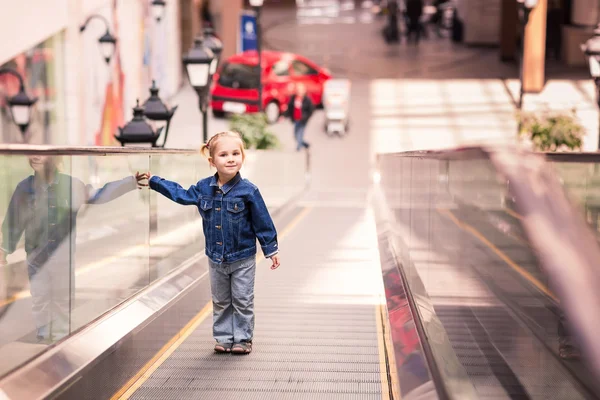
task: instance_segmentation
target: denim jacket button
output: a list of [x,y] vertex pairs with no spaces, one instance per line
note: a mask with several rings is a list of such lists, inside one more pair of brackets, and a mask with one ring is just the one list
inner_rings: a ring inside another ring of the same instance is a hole
[[216,242],[217,245],[222,245],[222,242]]
[[221,227],[220,225],[216,225],[216,229],[219,229],[220,231]]
[[222,209],[220,208],[216,208],[215,211],[219,211]]

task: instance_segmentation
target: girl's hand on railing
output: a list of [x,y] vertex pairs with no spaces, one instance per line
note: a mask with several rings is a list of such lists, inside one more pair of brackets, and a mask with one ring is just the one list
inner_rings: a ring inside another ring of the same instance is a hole
[[[149,186],[147,182],[150,178],[151,177],[149,172],[143,173],[136,172],[135,176],[137,183],[138,189],[142,189],[143,187],[147,187]],[[146,180],[146,183],[143,183],[144,180]]]

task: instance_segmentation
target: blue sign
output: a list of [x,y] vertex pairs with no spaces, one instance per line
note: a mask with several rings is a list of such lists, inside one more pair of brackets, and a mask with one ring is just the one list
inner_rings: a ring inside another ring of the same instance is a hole
[[257,50],[257,24],[256,17],[254,13],[242,13],[240,21],[240,52],[251,50]]

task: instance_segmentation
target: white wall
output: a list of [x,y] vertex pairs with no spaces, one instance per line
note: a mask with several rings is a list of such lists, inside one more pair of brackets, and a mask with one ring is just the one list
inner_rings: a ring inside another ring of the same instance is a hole
[[5,63],[24,50],[32,47],[60,31],[67,25],[68,17],[68,0],[0,0],[0,24],[2,35],[0,49],[0,64]]
[[[0,25],[3,35],[0,39],[0,65],[59,32],[64,32],[64,69],[65,105],[62,124],[67,133],[61,132],[62,144],[79,145],[90,145],[94,143],[94,136],[100,127],[105,101],[107,83],[119,81],[118,71],[114,59],[108,67],[101,57],[97,40],[106,30],[101,20],[93,20],[84,33],[79,33],[79,27],[90,14],[100,14],[108,20],[114,34],[115,22],[118,24],[118,33],[120,63],[124,76],[123,110],[126,123],[131,117],[136,98],[143,102],[149,95],[149,87],[152,77],[156,78],[161,90],[160,95],[165,100],[174,95],[179,88],[181,81],[178,0],[168,0],[165,17],[160,24],[145,16],[151,14],[148,3],[152,0],[119,0],[116,14],[117,20],[113,22],[113,0],[0,0]],[[149,46],[152,50],[144,64],[144,53]]]

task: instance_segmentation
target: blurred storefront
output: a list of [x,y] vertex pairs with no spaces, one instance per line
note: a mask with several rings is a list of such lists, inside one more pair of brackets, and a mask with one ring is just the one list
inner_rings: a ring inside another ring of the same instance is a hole
[[[60,32],[30,49],[19,54],[1,66],[11,68],[15,70],[24,77],[27,93],[39,99],[32,112],[31,123],[27,132],[28,142],[35,144],[66,144],[64,97],[64,34]],[[19,89],[19,83],[17,77],[3,73],[0,77],[0,143],[24,143],[24,138],[17,126],[13,123],[9,109],[6,105],[6,97],[15,95]]]

